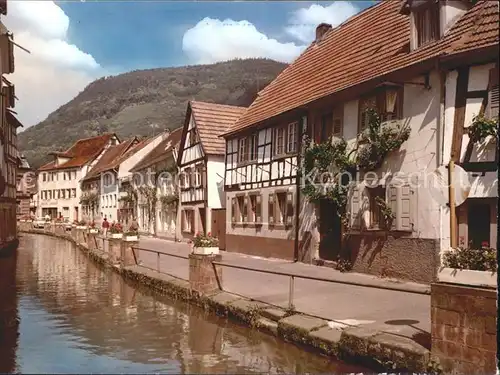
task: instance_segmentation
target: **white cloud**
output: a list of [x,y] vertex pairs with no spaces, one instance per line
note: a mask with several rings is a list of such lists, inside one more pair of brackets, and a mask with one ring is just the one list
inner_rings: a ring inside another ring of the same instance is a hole
[[191,62],[199,64],[211,63],[236,58],[268,57],[280,61],[289,61],[296,57],[301,52],[304,47],[295,45],[294,43],[281,43],[274,39],[269,38],[264,34],[258,31],[254,25],[246,21],[234,21],[229,19],[222,21],[216,19],[206,18],[185,33],[183,39],[183,50],[187,55]]
[[89,83],[103,74],[101,67],[90,54],[86,53],[67,41],[67,35],[70,19],[58,5],[51,1],[14,1],[9,3],[8,15],[5,20],[6,25],[14,34],[14,41],[30,51],[30,55],[15,46],[15,72],[8,78],[16,85],[16,96],[20,99],[16,103],[15,109],[21,122],[27,127],[35,124],[43,120],[53,111],[73,98]]
[[290,19],[290,24],[285,29],[286,32],[293,37],[302,42],[309,43],[315,38],[315,29],[321,22],[330,23],[334,28],[350,17],[356,14],[360,10],[353,5],[353,3],[345,1],[340,1],[324,7],[317,4],[313,4],[308,8],[302,8],[294,12]]
[[326,22],[336,26],[351,16],[357,13],[358,9],[351,2],[337,2],[325,7],[315,4],[307,8],[302,8],[292,13],[288,23],[284,28],[286,34],[297,40],[297,42],[288,42],[284,43],[269,37],[260,31],[251,23],[247,21],[237,21],[229,19],[223,21],[216,19],[206,18],[202,20],[184,34],[182,46],[184,52],[188,58],[190,63],[197,64],[212,63],[236,58],[265,57],[284,62],[291,62],[298,56],[315,37],[315,29],[318,24]]

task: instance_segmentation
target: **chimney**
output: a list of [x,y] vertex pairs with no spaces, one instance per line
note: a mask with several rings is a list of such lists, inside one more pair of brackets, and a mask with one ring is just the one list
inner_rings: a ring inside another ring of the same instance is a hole
[[322,23],[318,25],[316,29],[316,37],[315,42],[319,42],[328,31],[332,29],[332,24]]

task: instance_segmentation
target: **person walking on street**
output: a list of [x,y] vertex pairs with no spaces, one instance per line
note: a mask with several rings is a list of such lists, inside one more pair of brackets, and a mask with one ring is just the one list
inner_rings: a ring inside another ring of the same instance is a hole
[[110,225],[109,226],[109,222],[108,222],[106,217],[105,217],[102,224],[103,234],[105,238],[107,235],[108,230]]

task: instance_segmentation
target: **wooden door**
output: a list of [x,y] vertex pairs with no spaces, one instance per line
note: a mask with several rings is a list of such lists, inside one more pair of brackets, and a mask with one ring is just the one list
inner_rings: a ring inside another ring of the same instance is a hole
[[219,241],[219,250],[225,250],[225,245],[226,223],[226,209],[212,209],[212,219],[211,230],[213,235],[218,237]]
[[339,217],[336,212],[336,208],[334,204],[325,200],[321,200],[319,204],[320,220],[319,228],[321,240],[320,242],[319,253],[320,258],[324,260],[336,260],[341,250],[341,222]]

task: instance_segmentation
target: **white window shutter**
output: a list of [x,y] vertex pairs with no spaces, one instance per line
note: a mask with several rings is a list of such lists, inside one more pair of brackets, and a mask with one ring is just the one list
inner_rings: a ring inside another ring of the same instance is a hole
[[360,192],[359,188],[354,184],[351,189],[350,208],[350,221],[351,229],[355,230],[359,230],[360,228],[361,203],[361,199]]
[[232,199],[231,209],[231,213],[232,223],[236,223],[237,203],[237,199],[238,198],[234,197]]
[[275,196],[272,192],[268,197],[268,222],[270,225],[274,224],[275,220],[274,215],[275,217],[275,206],[274,202],[275,200]]
[[412,191],[410,186],[407,182],[398,186],[397,191],[396,229],[399,231],[413,231],[412,208]]
[[292,225],[293,221],[294,213],[293,196],[294,196],[293,192],[288,192],[287,194],[287,198],[286,217],[286,224],[288,225]]
[[261,211],[262,213],[261,200],[261,196],[259,195],[257,195],[255,199],[256,199],[256,203],[255,212],[256,220],[254,220],[258,223],[261,223],[262,221],[262,216]]
[[491,119],[499,117],[499,81],[498,67],[490,70],[489,82],[488,95],[488,106],[489,112],[488,114]]
[[[398,191],[397,187],[392,184],[388,184],[386,188],[386,199],[388,206],[391,210],[394,215],[397,215],[398,203]],[[391,229],[394,230],[397,228],[397,217],[395,217],[392,222]]]

